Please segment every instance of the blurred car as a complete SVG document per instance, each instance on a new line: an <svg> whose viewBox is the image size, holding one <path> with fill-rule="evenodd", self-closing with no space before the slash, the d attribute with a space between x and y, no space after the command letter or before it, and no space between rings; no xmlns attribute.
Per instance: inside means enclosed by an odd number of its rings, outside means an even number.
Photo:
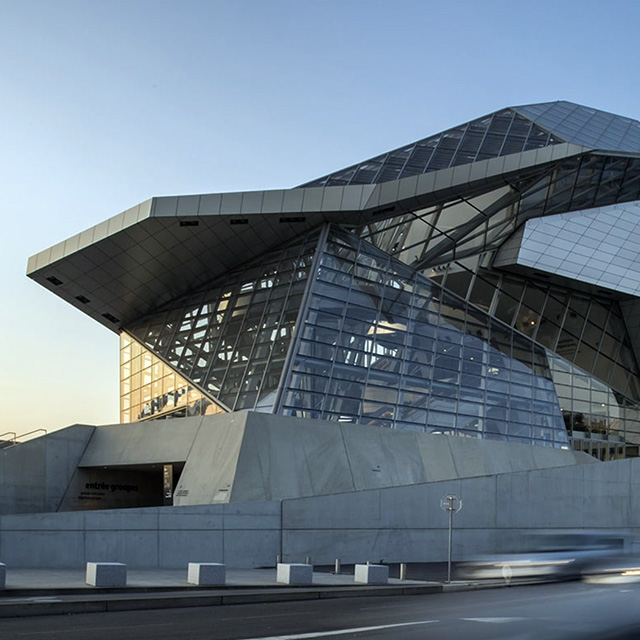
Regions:
<svg viewBox="0 0 640 640"><path fill-rule="evenodd" d="M579 578L597 563L604 568L605 559L623 556L625 545L625 537L615 533L572 531L535 534L528 536L528 551L480 556L471 560L457 564L457 577L461 579L501 579L508 582L512 579L567 580Z"/></svg>
<svg viewBox="0 0 640 640"><path fill-rule="evenodd" d="M622 584L636 582L640 582L640 558L628 555L600 558L593 561L582 571L582 578L584 582L599 584Z"/></svg>

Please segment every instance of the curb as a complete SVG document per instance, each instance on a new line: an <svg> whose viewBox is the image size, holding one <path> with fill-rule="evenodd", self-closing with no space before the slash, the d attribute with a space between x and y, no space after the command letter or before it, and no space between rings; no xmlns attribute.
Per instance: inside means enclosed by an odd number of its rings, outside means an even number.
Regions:
<svg viewBox="0 0 640 640"><path fill-rule="evenodd" d="M294 601L339 598L374 597L430 594L443 592L444 588L442 584L409 586L335 587L312 589L274 589L268 588L258 591L236 590L224 592L193 593L173 592L126 594L104 594L64 596L57 597L32 595L14 599L0 596L0 618L89 613L101 613L117 611L146 610L164 608L179 608Z"/></svg>

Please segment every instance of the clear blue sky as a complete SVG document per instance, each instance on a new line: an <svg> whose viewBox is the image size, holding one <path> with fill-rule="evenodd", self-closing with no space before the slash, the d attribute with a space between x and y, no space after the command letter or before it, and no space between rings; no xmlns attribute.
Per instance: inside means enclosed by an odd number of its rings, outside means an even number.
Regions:
<svg viewBox="0 0 640 640"><path fill-rule="evenodd" d="M2 414L0 432L58 428L72 423L101 424L118 421L118 337L26 278L26 258L151 196L289 187L505 106L565 99L640 119L638 44L640 2L629 0L287 0L0 0L0 171L2 219L0 254L2 293L0 308Z"/></svg>

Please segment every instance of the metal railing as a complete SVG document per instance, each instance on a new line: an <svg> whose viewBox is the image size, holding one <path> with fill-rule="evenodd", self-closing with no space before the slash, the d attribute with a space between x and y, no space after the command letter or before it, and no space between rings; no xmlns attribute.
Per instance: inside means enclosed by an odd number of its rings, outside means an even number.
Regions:
<svg viewBox="0 0 640 640"><path fill-rule="evenodd" d="M0 448L4 448L8 446L11 446L16 443L17 436L16 432L9 431L4 433L0 434ZM6 436L12 436L11 438L5 439Z"/></svg>
<svg viewBox="0 0 640 640"><path fill-rule="evenodd" d="M24 433L20 434L16 439L17 440L22 439L26 437L36 433L41 432L45 435L47 434L47 430L43 428L38 428L40 429L35 429L31 431Z"/></svg>
<svg viewBox="0 0 640 640"><path fill-rule="evenodd" d="M13 432L8 432L4 435L8 435L9 433L13 433L14 437L10 442L10 444L2 448L8 448L24 443L24 438L28 436L32 436L34 434L39 433L43 433L43 435L47 435L47 430L43 428L38 428L40 429L35 429L28 432L17 435Z"/></svg>

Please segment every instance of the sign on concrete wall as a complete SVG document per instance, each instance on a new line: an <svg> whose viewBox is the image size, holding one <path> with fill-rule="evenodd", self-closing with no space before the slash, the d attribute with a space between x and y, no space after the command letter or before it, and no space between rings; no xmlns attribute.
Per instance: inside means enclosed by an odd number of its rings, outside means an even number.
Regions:
<svg viewBox="0 0 640 640"><path fill-rule="evenodd" d="M163 482L162 469L155 473L142 471L120 470L116 468L102 469L81 469L77 470L67 492L60 508L61 511L74 510L87 510L158 506L163 504Z"/></svg>

